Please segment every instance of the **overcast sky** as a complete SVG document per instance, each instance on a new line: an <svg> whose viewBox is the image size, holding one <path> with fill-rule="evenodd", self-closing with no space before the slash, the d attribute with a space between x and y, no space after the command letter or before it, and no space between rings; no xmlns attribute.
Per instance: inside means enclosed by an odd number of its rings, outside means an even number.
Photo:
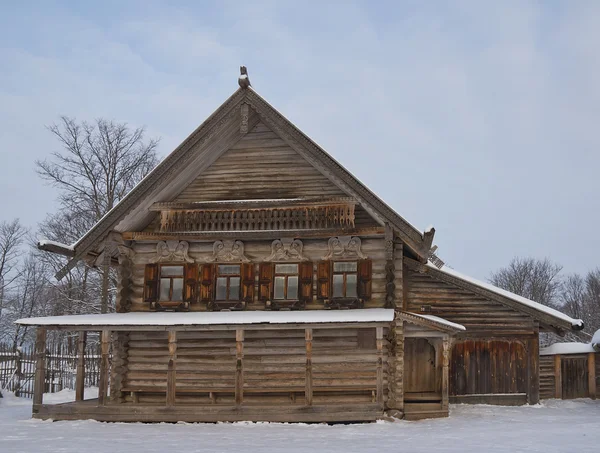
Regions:
<svg viewBox="0 0 600 453"><path fill-rule="evenodd" d="M0 221L17 217L32 228L55 208L56 191L40 182L33 165L60 147L45 127L65 114L84 121L104 117L147 128L148 136L161 137L160 157L169 153L237 88L238 66L245 63L256 90L402 215L421 230L434 224L440 256L454 268L482 279L517 256L547 257L563 265L566 272L583 272L599 265L600 124L600 1L481 1L299 2L267 1L203 2L115 1L96 2L0 2Z"/></svg>

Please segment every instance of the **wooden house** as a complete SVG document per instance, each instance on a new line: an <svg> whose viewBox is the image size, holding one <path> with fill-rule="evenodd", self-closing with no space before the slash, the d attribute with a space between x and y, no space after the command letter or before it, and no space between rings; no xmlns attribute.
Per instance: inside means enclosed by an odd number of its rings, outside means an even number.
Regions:
<svg viewBox="0 0 600 453"><path fill-rule="evenodd" d="M564 332L583 328L582 322L531 301L464 276L443 265L432 253L433 229L420 232L373 193L240 79L240 88L166 158L78 242L71 246L42 241L39 248L71 257L62 275L80 259L99 267L118 266L119 282L116 313L28 319L18 322L37 326L38 384L32 412L35 418L70 419L89 418L108 421L219 421L250 420L313 422L368 421L389 415L408 419L447 416L449 401L509 404L536 403L540 393L538 332ZM83 384L84 362L80 359L76 402L54 406L43 404L44 347L47 329L77 330L82 352L88 331L102 332L102 374L98 400L84 400Z"/></svg>

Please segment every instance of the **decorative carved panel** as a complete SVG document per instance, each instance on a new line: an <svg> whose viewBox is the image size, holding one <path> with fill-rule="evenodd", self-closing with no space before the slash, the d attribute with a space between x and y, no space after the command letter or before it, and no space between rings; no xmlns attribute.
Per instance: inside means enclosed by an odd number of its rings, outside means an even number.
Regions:
<svg viewBox="0 0 600 453"><path fill-rule="evenodd" d="M218 262L247 262L251 261L244 255L244 245L242 241L238 240L227 240L223 241L216 241L213 246L213 256L207 261Z"/></svg>
<svg viewBox="0 0 600 453"><path fill-rule="evenodd" d="M157 249L156 256L152 262L174 262L178 261L190 263L194 263L194 260L188 256L189 243L185 241L169 240L165 241L161 241L157 243Z"/></svg>
<svg viewBox="0 0 600 453"><path fill-rule="evenodd" d="M307 259L303 254L303 244L301 240L297 239L277 239L272 242L271 247L271 253L264 261L270 262L283 261L306 261Z"/></svg>
<svg viewBox="0 0 600 453"><path fill-rule="evenodd" d="M328 242L328 253L323 258L324 260L339 259L367 259L366 255L362 253L361 246L361 239L356 236L341 236L330 238Z"/></svg>

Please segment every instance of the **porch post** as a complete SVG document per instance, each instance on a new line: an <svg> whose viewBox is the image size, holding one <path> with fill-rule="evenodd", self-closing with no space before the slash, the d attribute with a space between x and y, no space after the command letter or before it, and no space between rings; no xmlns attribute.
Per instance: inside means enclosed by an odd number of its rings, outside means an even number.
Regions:
<svg viewBox="0 0 600 453"><path fill-rule="evenodd" d="M383 406L383 345L383 327L376 327L376 337L377 359L377 369L376 392L376 401L379 406Z"/></svg>
<svg viewBox="0 0 600 453"><path fill-rule="evenodd" d="M313 398L312 381L312 343L313 335L312 328L306 328L305 331L306 356L305 385L305 404L311 407Z"/></svg>
<svg viewBox="0 0 600 453"><path fill-rule="evenodd" d="M176 356L177 344L176 331L169 331L168 334L169 361L168 363L167 380L166 403L167 406L171 406L175 405L176 391Z"/></svg>
<svg viewBox="0 0 600 453"><path fill-rule="evenodd" d="M557 354L554 357L554 364L555 386L555 398L562 399L562 376L561 359L561 355Z"/></svg>
<svg viewBox="0 0 600 453"><path fill-rule="evenodd" d="M591 352L588 356L588 393L590 398L596 399L596 391L597 393L596 384L596 374L595 357L595 353Z"/></svg>
<svg viewBox="0 0 600 453"><path fill-rule="evenodd" d="M391 332L391 337L390 341L391 345L390 361L388 369L389 376L388 377L389 395L387 405L390 415L401 417L404 410L404 388L403 384L404 376L404 328L403 321L396 312L396 318L390 326Z"/></svg>
<svg viewBox="0 0 600 453"><path fill-rule="evenodd" d="M109 350L110 338L111 334L110 330L103 330L101 334L101 359L100 370L99 383L98 404L103 406L106 402L107 398L108 381L109 371Z"/></svg>
<svg viewBox="0 0 600 453"><path fill-rule="evenodd" d="M445 336L442 342L442 410L447 411L449 408L449 364L450 346L450 342L449 337Z"/></svg>
<svg viewBox="0 0 600 453"><path fill-rule="evenodd" d="M529 384L528 387L528 404L535 404L539 403L539 334L529 340L529 346L528 350L529 354L528 377Z"/></svg>
<svg viewBox="0 0 600 453"><path fill-rule="evenodd" d="M76 381L76 401L84 401L85 374L85 352L87 331L81 331L78 333L77 356Z"/></svg>
<svg viewBox="0 0 600 453"><path fill-rule="evenodd" d="M235 399L236 405L241 405L243 401L243 386L244 382L243 369L243 356L244 334L244 329L236 329L236 363L235 386Z"/></svg>
<svg viewBox="0 0 600 453"><path fill-rule="evenodd" d="M39 408L43 403L43 395L45 387L46 356L46 342L47 330L43 327L37 327L35 347L36 355L36 365L34 385L33 406L33 411L34 413L38 412Z"/></svg>

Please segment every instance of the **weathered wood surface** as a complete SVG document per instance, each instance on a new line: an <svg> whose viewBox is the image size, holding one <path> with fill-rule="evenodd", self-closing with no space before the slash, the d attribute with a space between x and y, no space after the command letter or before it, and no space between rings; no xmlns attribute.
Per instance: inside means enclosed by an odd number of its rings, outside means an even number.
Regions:
<svg viewBox="0 0 600 453"><path fill-rule="evenodd" d="M422 274L408 269L405 284L407 288L407 306L408 311L419 313L424 305L431 307L431 313L466 327L466 331L457 335L458 337L465 336L472 337L476 336L489 337L527 335L536 333L536 325L533 318L497 302L489 300L445 282L439 281L426 274Z"/></svg>
<svg viewBox="0 0 600 453"><path fill-rule="evenodd" d="M212 164L210 168L201 175L180 193L175 201L180 202L193 202L219 200L239 200L310 197L344 197L348 195L340 189L289 146L264 124L259 122L244 138L234 145ZM364 209L356 207L356 224L360 226L369 225L377 225Z"/></svg>
<svg viewBox="0 0 600 453"><path fill-rule="evenodd" d="M565 355L561 357L561 371L562 393L562 399L584 398L589 396L589 391L588 386L589 380L588 355Z"/></svg>
<svg viewBox="0 0 600 453"><path fill-rule="evenodd" d="M364 303L365 308L381 308L385 306L386 286L386 256L383 238L362 238L362 251L372 262L371 298ZM133 260L131 283L130 306L131 311L151 311L150 304L144 301L144 276L147 264L152 263L156 258L156 242L139 242L134 245L135 254ZM253 296L247 307L250 310L265 309L265 304L260 299L259 285L258 264L272 253L271 246L274 238L263 241L244 241L244 255L255 264L255 282ZM324 303L317 299L317 263L323 259L328 253L328 239L303 239L303 254L313 265L313 293L312 302L306 305L306 309L324 309ZM188 256L200 263L213 256L213 248L214 242L189 242ZM190 311L204 311L208 310L208 303L199 301L190 304ZM402 300L402 280L395 282L395 293L398 300ZM397 269L396 273L401 277L401 271ZM401 263L401 259L397 257L396 262ZM200 265L200 274L203 266Z"/></svg>
<svg viewBox="0 0 600 453"><path fill-rule="evenodd" d="M107 402L107 393L109 382L109 351L111 332L108 330L103 330L101 334L101 358L98 397L99 404L102 405Z"/></svg>
<svg viewBox="0 0 600 453"><path fill-rule="evenodd" d="M38 408L43 402L43 394L45 390L45 385L46 341L47 333L46 329L42 327L38 327L36 333L36 344L35 342L36 360L35 378L33 401L33 409L34 413L37 412Z"/></svg>
<svg viewBox="0 0 600 453"><path fill-rule="evenodd" d="M544 399L549 398L560 398L561 385L557 380L555 370L556 363L555 356L541 356L539 361L540 367L540 398ZM560 358L558 358L558 365L560 368Z"/></svg>
<svg viewBox="0 0 600 453"><path fill-rule="evenodd" d="M80 401L84 400L85 376L85 352L87 332L83 331L78 333L77 354L77 359L76 382L76 401Z"/></svg>
<svg viewBox="0 0 600 453"><path fill-rule="evenodd" d="M97 401L89 400L84 402L55 405L41 405L38 412L34 414L34 418L41 419L66 420L82 420L91 419L100 421L115 422L203 422L225 421L227 422L244 421L297 422L349 422L374 421L383 417L383 410L379 405L371 403L351 404L336 404L305 406L291 405L285 407L264 405L236 406L216 404L210 405L191 404L168 407L158 405L128 404L120 404L98 405Z"/></svg>
<svg viewBox="0 0 600 453"><path fill-rule="evenodd" d="M410 399L410 393L441 393L441 376L437 373L435 348L427 339L421 338L406 338L404 342L404 385L405 399Z"/></svg>
<svg viewBox="0 0 600 453"><path fill-rule="evenodd" d="M528 393L528 356L524 344L518 341L498 340L466 340L464 341L456 341L453 346L450 368L450 395Z"/></svg>
<svg viewBox="0 0 600 453"><path fill-rule="evenodd" d="M175 405L193 401L199 404L227 403L236 404L274 403L303 405L333 403L369 403L378 398L383 402L387 394L386 387L388 343L384 336L375 342L376 328L331 329L311 328L308 335L306 329L252 330L199 332L177 332ZM130 332L128 346L129 356L124 389L132 394L125 401L144 403L159 403L165 399L171 356L166 332ZM365 330L374 340L358 342Z"/></svg>

